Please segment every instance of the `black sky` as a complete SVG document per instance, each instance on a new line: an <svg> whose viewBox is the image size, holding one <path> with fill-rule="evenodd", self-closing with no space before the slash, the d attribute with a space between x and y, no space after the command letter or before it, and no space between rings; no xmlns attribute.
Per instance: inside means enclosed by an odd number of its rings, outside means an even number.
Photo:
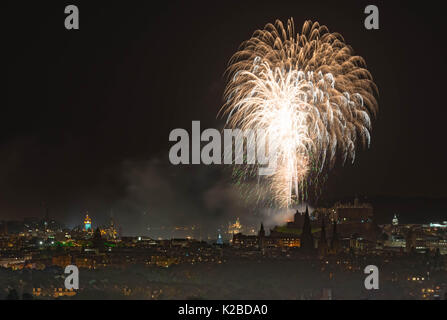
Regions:
<svg viewBox="0 0 447 320"><path fill-rule="evenodd" d="M357 195L415 198L447 198L446 177L446 74L444 10L437 4L406 1L296 1L168 1L156 4L149 1L53 1L13 2L4 14L7 19L7 42L2 46L7 53L7 104L3 109L0 136L0 219L18 219L42 214L41 202L46 201L53 215L72 225L79 222L83 212L87 210L104 222L112 209L131 230L135 224L186 223L190 220L200 221L228 215L235 210L232 195L227 194L226 175L215 168L194 167L174 168L167 161L169 131L179 127L189 129L193 120L200 120L203 127L221 127L222 121L215 116L221 105L225 79L223 75L229 59L242 41L248 39L253 31L278 18L284 20L292 16L298 26L307 19L318 20L332 31L341 33L357 54L364 57L379 89L379 116L374 123L371 149L359 153L355 164L335 169L324 191L328 198L349 197ZM67 31L64 27L64 6L75 3L80 8L80 31ZM380 11L380 30L368 31L363 27L364 9L367 4L377 4ZM211 192L214 198L211 205L205 196ZM237 205L242 214L245 209Z"/></svg>

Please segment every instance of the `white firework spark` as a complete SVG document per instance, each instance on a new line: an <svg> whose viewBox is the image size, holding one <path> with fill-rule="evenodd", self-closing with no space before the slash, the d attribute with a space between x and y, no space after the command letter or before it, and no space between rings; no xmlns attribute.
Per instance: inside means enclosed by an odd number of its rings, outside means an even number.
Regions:
<svg viewBox="0 0 447 320"><path fill-rule="evenodd" d="M301 34L295 33L293 19L289 19L286 28L279 19L274 24L267 24L263 30L257 30L249 40L243 43L240 50L232 57L228 71L230 76L225 92L226 102L222 109L223 114L227 115L227 127L248 130L262 129L268 140L277 143L277 169L274 175L268 179L269 188L277 205L284 207L290 206L294 199L303 199L304 190L326 168L332 168L339 152L343 164L348 159L354 162L356 146L360 144L368 147L370 143L371 117L375 116L378 108L375 96L377 89L363 59L354 55L351 47L347 46L340 34L330 33L326 26L322 26L317 22L305 21Z"/></svg>

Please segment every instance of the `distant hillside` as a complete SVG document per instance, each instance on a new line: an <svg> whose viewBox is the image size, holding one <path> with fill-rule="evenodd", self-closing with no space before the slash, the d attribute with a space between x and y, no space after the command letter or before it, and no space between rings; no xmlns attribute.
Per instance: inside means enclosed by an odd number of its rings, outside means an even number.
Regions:
<svg viewBox="0 0 447 320"><path fill-rule="evenodd" d="M378 223L386 223L390 222L395 212L398 214L399 221L402 223L423 223L431 221L443 221L447 220L447 199L439 198L422 198L386 197L376 197L369 200L373 205L376 218Z"/></svg>
<svg viewBox="0 0 447 320"><path fill-rule="evenodd" d="M368 202L372 204L374 209L375 219L378 224L391 223L393 216L396 212L401 223L425 223L431 221L447 221L447 198L408 197L384 196L376 196L374 197L359 197L361 202ZM354 197L348 198L327 201L332 204L338 200L345 203L352 202Z"/></svg>

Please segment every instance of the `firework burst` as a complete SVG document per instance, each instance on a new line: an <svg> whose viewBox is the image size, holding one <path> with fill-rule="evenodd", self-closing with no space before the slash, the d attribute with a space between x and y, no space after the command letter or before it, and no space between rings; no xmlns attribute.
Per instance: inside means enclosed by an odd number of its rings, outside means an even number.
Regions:
<svg viewBox="0 0 447 320"><path fill-rule="evenodd" d="M324 171L333 167L338 154L343 164L348 160L354 162L357 145L369 147L370 142L371 118L375 116L378 108L375 97L377 89L362 57L353 55L353 49L345 43L343 37L337 33L330 33L326 26L306 20L300 33L295 32L293 19L289 19L286 26L278 20L273 24L267 24L263 30L257 30L249 40L244 42L231 59L228 71L229 79L225 92L226 101L221 111L227 118L226 126L233 129L254 130L262 129L268 141L277 143L277 169L273 175L264 179L276 205L287 208L295 201L305 200L309 189L316 187ZM244 177L251 175L253 170L246 168Z"/></svg>

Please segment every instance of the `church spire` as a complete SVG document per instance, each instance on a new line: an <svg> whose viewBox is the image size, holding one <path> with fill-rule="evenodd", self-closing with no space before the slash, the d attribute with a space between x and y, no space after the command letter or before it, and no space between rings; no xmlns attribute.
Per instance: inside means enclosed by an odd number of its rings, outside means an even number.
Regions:
<svg viewBox="0 0 447 320"><path fill-rule="evenodd" d="M326 255L327 251L327 243L325 227L324 215L322 218L321 229L321 233L319 242L318 247L321 256L322 256Z"/></svg>
<svg viewBox="0 0 447 320"><path fill-rule="evenodd" d="M304 251L308 252L312 251L313 248L314 250L313 238L311 230L310 218L309 215L308 207L306 204L306 209L304 219L303 227L301 237L301 246Z"/></svg>
<svg viewBox="0 0 447 320"><path fill-rule="evenodd" d="M263 250L265 245L265 230L262 222L260 228L260 229L258 233L258 244L260 249Z"/></svg>
<svg viewBox="0 0 447 320"><path fill-rule="evenodd" d="M262 222L260 228L259 232L259 236L265 236L265 230Z"/></svg>
<svg viewBox="0 0 447 320"><path fill-rule="evenodd" d="M303 228L303 233L309 232L311 231L310 220L308 209L308 207L306 204L306 209L305 214Z"/></svg>
<svg viewBox="0 0 447 320"><path fill-rule="evenodd" d="M338 221L334 220L333 227L332 237L331 244L331 251L336 254L337 253L338 253L340 245L339 241L339 237L337 231L337 222Z"/></svg>

